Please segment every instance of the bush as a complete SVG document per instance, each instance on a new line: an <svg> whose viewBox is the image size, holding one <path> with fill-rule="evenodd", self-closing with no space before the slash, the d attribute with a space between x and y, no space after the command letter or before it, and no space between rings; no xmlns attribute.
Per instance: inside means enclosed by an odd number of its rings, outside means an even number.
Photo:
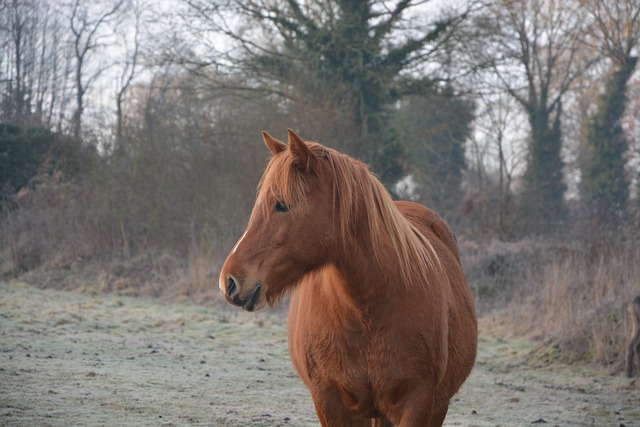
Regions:
<svg viewBox="0 0 640 427"><path fill-rule="evenodd" d="M0 124L0 198L4 199L26 185L37 172L46 152L47 146L51 144L54 135L42 129L28 129L24 130L16 126L8 124Z"/></svg>
<svg viewBox="0 0 640 427"><path fill-rule="evenodd" d="M77 176L87 164L89 150L82 147L68 138L62 137L46 129L37 127L23 128L10 124L0 124L0 201L5 201L20 189L28 186L38 174L51 174L55 171L62 171L69 178Z"/></svg>

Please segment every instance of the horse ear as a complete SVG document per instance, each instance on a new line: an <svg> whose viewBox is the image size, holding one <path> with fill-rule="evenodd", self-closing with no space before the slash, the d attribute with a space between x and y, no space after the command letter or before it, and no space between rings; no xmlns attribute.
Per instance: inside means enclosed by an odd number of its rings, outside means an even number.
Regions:
<svg viewBox="0 0 640 427"><path fill-rule="evenodd" d="M288 129L288 142L289 150L299 159L299 163L302 168L305 172L309 172L312 168L315 162L316 156L312 152L308 146L292 129Z"/></svg>
<svg viewBox="0 0 640 427"><path fill-rule="evenodd" d="M262 134L264 142L271 152L275 155L287 149L287 145L283 142L273 137L265 131L263 131Z"/></svg>

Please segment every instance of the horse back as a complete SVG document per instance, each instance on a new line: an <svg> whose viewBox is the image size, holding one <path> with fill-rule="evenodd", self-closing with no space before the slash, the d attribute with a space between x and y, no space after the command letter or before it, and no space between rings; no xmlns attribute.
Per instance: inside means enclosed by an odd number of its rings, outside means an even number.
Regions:
<svg viewBox="0 0 640 427"><path fill-rule="evenodd" d="M448 287L450 298L448 302L449 317L448 334L449 339L448 350L448 374L445 376L451 380L449 384L451 395L457 390L471 370L475 360L477 345L477 325L475 307L472 294L463 271L456 238L449 226L434 212L428 208L417 203L404 201L395 201L396 205L401 213L429 239L438 254L440 262L448 277L448 284L440 284Z"/></svg>
<svg viewBox="0 0 640 427"><path fill-rule="evenodd" d="M459 264L460 262L460 257L456 238L449 226L432 210L418 203L406 201L396 201L395 203L401 213L429 239L431 233L440 240L454 257Z"/></svg>

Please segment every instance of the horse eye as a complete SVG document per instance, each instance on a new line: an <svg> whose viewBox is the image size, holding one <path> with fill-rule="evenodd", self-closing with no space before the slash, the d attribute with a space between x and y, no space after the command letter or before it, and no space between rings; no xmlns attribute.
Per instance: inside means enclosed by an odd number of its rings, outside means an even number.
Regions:
<svg viewBox="0 0 640 427"><path fill-rule="evenodd" d="M278 200L275 204L274 208L276 212L283 213L285 213L289 211L289 207L284 203L279 201Z"/></svg>

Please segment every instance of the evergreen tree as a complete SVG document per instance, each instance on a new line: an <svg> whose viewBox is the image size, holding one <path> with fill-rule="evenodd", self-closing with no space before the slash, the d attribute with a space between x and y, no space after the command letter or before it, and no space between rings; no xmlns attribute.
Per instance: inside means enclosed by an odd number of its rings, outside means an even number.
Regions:
<svg viewBox="0 0 640 427"><path fill-rule="evenodd" d="M599 99L597 111L589 117L584 126L584 139L586 159L582 172L582 195L592 214L598 221L607 222L616 222L624 211L626 207L629 193L629 182L625 175L625 154L627 150L627 143L621 123L625 108L626 85L636 65L637 58L632 57L610 76L606 83L605 88Z"/></svg>
<svg viewBox="0 0 640 427"><path fill-rule="evenodd" d="M78 143L41 127L21 127L11 124L0 124L0 201L3 201L23 187L27 186L34 177L39 174L50 174L54 171L62 171L66 178L72 178L82 173L94 159L96 153L89 147L83 147Z"/></svg>
<svg viewBox="0 0 640 427"><path fill-rule="evenodd" d="M463 174L466 169L465 142L470 135L474 109L474 103L455 96L449 88L440 92L422 96L409 96L398 111L399 128L402 132L403 143L406 147L408 165L414 173L412 175L417 185L416 192L424 203L449 218L458 213L463 197L462 183Z"/></svg>
<svg viewBox="0 0 640 427"><path fill-rule="evenodd" d="M567 214L564 203L564 195L566 188L563 178L563 162L561 156L562 141L561 124L561 105L559 101L555 106L538 108L534 104L527 109L529 122L531 129L527 166L524 177L526 187L521 206L522 209L528 212L537 212L534 216L538 220L532 220L536 228L544 230L546 226L553 227L555 222L563 220Z"/></svg>
<svg viewBox="0 0 640 427"><path fill-rule="evenodd" d="M29 182L31 178L35 176L48 148L53 139L53 134L43 129L23 129L17 126L8 124L0 124L0 200L14 193Z"/></svg>
<svg viewBox="0 0 640 427"><path fill-rule="evenodd" d="M590 34L598 42L595 46L599 52L611 65L612 71L606 80L598 102L596 111L583 123L583 142L586 160L582 166L581 194L593 218L601 225L615 224L623 218L629 195L629 182L625 174L625 157L627 146L621 122L624 115L627 92L627 83L631 77L637 64L637 53L640 37L640 11L637 0L580 0L580 4L589 12L589 17L592 22Z"/></svg>
<svg viewBox="0 0 640 427"><path fill-rule="evenodd" d="M393 184L402 174L403 148L398 138L398 132L393 126L394 103L407 94L424 92L431 89L433 79L406 75L406 69L428 62L427 48L435 41L444 37L459 17L439 22L431 29L418 32L399 32L398 28L410 8L421 2L401 0L382 10L378 2L370 0L337 0L329 2L314 1L303 3L291 0L270 7L264 2L251 2L240 8L242 12L274 27L281 40L277 46L251 51L247 58L251 68L282 83L297 85L299 89L325 90L351 107L350 115L354 118L357 137L346 150L368 163L387 185Z"/></svg>

